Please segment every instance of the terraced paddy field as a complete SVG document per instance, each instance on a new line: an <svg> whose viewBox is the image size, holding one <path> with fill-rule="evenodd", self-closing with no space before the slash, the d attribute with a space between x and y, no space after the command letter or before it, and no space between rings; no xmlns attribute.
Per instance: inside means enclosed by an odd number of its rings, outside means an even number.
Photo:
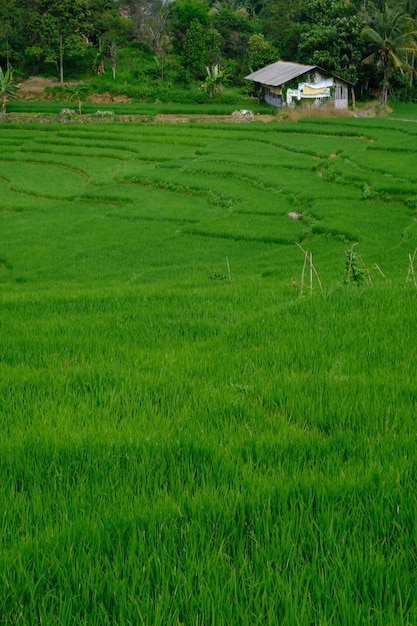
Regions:
<svg viewBox="0 0 417 626"><path fill-rule="evenodd" d="M416 560L417 415L415 251L417 247L416 124L402 120L350 119L261 124L0 124L0 487L2 554L0 569L0 622L6 625L214 624L344 625L417 623Z"/></svg>

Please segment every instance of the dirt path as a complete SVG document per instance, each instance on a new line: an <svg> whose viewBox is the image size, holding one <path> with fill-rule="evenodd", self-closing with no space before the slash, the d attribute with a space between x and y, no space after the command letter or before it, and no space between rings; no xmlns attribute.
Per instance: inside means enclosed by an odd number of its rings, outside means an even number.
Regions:
<svg viewBox="0 0 417 626"><path fill-rule="evenodd" d="M245 119L234 117L231 115L203 115L197 114L183 115L163 114L155 115L154 122L171 123L179 123L202 122L214 123L219 122L245 123L249 123L249 121ZM252 121L258 121L267 123L277 119L273 115L263 115L257 114Z"/></svg>

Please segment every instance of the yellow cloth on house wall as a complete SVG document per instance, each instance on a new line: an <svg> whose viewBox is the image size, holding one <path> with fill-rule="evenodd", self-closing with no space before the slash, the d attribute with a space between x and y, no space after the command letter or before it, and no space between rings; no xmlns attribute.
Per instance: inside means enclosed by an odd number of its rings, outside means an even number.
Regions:
<svg viewBox="0 0 417 626"><path fill-rule="evenodd" d="M311 85L305 84L302 88L302 93L305 95L316 95L324 93L329 90L327 86L319 86L315 87Z"/></svg>

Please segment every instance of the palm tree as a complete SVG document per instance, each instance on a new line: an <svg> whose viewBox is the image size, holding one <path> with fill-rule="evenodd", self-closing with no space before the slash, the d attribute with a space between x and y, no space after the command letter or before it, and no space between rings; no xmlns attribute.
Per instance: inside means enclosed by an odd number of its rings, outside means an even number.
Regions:
<svg viewBox="0 0 417 626"><path fill-rule="evenodd" d="M383 77L382 81L381 104L386 104L388 97L389 80L394 71L398 69L402 72L411 68L408 60L417 50L417 31L415 22L405 11L404 2L390 1L378 2L378 6L373 5L373 10L369 12L366 18L367 22L362 31L362 35L371 45L374 51L362 62L375 64L382 73Z"/></svg>
<svg viewBox="0 0 417 626"><path fill-rule="evenodd" d="M405 9L407 14L414 20L415 26L417 29L417 0L405 0ZM416 72L415 67L416 53L417 52L413 51L411 57L410 65L411 65L410 75L409 82L410 87L412 87L414 80L414 76Z"/></svg>
<svg viewBox="0 0 417 626"><path fill-rule="evenodd" d="M12 68L9 66L5 73L0 65L0 91L1 109L1 113L4 114L6 113L6 109L7 99L13 96L18 89L17 85L16 85L11 82L12 76Z"/></svg>

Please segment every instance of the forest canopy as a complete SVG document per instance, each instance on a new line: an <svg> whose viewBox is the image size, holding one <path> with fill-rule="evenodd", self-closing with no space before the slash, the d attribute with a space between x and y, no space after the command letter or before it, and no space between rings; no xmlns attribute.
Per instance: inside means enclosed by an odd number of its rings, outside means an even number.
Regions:
<svg viewBox="0 0 417 626"><path fill-rule="evenodd" d="M279 59L317 65L355 84L358 98L365 98L370 92L379 93L385 102L391 96L406 100L417 100L417 90L415 82L417 41L417 0L366 0L159 0L0 0L0 65L4 71L11 68L15 76L54 75L61 81L77 78L86 79L106 72L116 81L119 68L124 67L124 82L160 82L177 88L207 80L216 67L216 76L233 86L251 88L243 78L249 73Z"/></svg>

